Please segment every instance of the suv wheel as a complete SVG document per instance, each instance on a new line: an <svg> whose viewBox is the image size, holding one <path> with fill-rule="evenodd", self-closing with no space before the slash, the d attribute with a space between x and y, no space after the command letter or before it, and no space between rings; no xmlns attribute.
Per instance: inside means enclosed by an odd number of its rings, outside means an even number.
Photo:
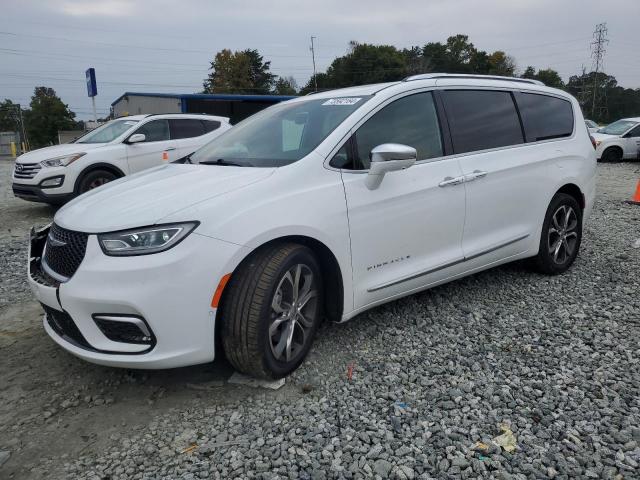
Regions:
<svg viewBox="0 0 640 480"><path fill-rule="evenodd" d="M115 180L117 177L111 172L104 170L94 170L85 175L80 182L78 189L78 194L81 194Z"/></svg>
<svg viewBox="0 0 640 480"><path fill-rule="evenodd" d="M276 379L287 375L299 366L309 351L322 314L323 285L320 267L312 252L307 247L297 244L274 245L257 252L239 267L232 277L222 307L222 339L226 356L232 365L241 372L258 377Z"/></svg>
<svg viewBox="0 0 640 480"><path fill-rule="evenodd" d="M621 149L614 147L609 147L603 152L601 160L604 162L620 162L622 159L622 153Z"/></svg>
<svg viewBox="0 0 640 480"><path fill-rule="evenodd" d="M565 272L574 262L580 247L582 235L582 210L574 197L563 193L558 193L553 198L547 210L543 225L538 255L533 259L535 268L542 273L553 275Z"/></svg>

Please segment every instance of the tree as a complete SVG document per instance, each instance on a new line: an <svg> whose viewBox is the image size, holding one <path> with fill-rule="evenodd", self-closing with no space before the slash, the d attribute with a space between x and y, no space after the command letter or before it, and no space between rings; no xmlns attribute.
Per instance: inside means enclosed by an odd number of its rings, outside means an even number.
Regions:
<svg viewBox="0 0 640 480"><path fill-rule="evenodd" d="M291 76L287 77L278 77L274 85L274 93L278 95L296 95L298 90L298 86L296 80Z"/></svg>
<svg viewBox="0 0 640 480"><path fill-rule="evenodd" d="M542 82L547 86L560 89L564 89L565 85L563 81L558 72L552 69L547 69L536 71L534 67L528 66L522 75L522 79L523 78L538 80Z"/></svg>
<svg viewBox="0 0 640 480"><path fill-rule="evenodd" d="M270 62L264 62L262 57L257 50L248 49L243 51L230 52L227 48L217 53L210 67L212 71L204 83L204 93L230 93L253 94L266 94L270 93L275 77L270 71Z"/></svg>
<svg viewBox="0 0 640 480"><path fill-rule="evenodd" d="M355 42L350 42L350 50L346 55L336 58L328 68L325 75L319 74L316 77L319 89L335 88L372 83L386 82L399 80L406 76L408 71L404 54L393 46L381 45L359 44ZM314 91L313 77L308 84L301 90L302 94Z"/></svg>
<svg viewBox="0 0 640 480"><path fill-rule="evenodd" d="M2 102L0 102L0 131L9 131L14 132L19 130L19 118L18 105L13 103L10 99L6 99Z"/></svg>
<svg viewBox="0 0 640 480"><path fill-rule="evenodd" d="M27 132L31 146L36 147L40 147L56 143L58 136L58 131L63 130L70 130L76 128L75 113L71 111L67 105L63 103L52 88L42 86L35 88L30 105L31 109L24 112L25 121Z"/></svg>
<svg viewBox="0 0 640 480"><path fill-rule="evenodd" d="M502 51L496 51L488 56L488 73L493 75L508 76L515 76L516 63L513 57L507 55Z"/></svg>

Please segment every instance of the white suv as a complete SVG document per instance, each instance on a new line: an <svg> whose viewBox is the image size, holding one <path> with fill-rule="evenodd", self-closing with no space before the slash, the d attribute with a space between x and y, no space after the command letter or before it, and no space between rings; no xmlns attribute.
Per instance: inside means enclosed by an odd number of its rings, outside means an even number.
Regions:
<svg viewBox="0 0 640 480"><path fill-rule="evenodd" d="M616 162L625 159L635 160L640 158L640 117L635 118L625 118L612 123L592 134L597 146L596 155L598 159L607 162Z"/></svg>
<svg viewBox="0 0 640 480"><path fill-rule="evenodd" d="M140 115L118 118L107 123L68 144L57 145L43 148L26 153L16 159L13 175L13 189L14 195L25 200L61 204L82 193L120 177L187 156L231 127L228 118L208 115L166 114L162 115Z"/></svg>
<svg viewBox="0 0 640 480"><path fill-rule="evenodd" d="M343 322L372 307L507 262L527 258L542 272L556 275L568 269L578 254L583 228L594 203L596 159L578 102L566 93L529 80L455 75L420 75L398 82L357 87L314 94L275 105L249 118L193 154L190 164L166 165L93 191L59 209L51 226L31 232L29 283L45 310L44 328L59 345L83 359L100 364L133 368L167 368L213 361L218 338L228 359L241 372L269 378L282 377L297 367L306 355L322 318Z"/></svg>

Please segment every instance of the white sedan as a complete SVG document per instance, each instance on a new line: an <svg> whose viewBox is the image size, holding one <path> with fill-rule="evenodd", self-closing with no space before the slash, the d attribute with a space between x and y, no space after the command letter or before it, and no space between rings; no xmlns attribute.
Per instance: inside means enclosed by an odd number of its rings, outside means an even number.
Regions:
<svg viewBox="0 0 640 480"><path fill-rule="evenodd" d="M640 159L640 117L630 118L622 119L612 123L592 135L596 143L596 155L598 160L609 162L616 162L625 159Z"/></svg>

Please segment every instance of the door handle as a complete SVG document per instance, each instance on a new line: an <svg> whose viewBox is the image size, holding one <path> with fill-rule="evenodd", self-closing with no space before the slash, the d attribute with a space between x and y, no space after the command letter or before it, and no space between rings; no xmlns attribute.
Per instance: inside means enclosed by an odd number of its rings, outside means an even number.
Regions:
<svg viewBox="0 0 640 480"><path fill-rule="evenodd" d="M164 151L171 151L176 150L176 147L172 147L164 149Z"/></svg>
<svg viewBox="0 0 640 480"><path fill-rule="evenodd" d="M454 177L447 176L437 185L440 187L444 187L457 185L461 184L465 182L465 178L464 176Z"/></svg>
<svg viewBox="0 0 640 480"><path fill-rule="evenodd" d="M464 176L465 182L469 182L477 179L482 178L488 175L488 172L485 171L475 170L473 172Z"/></svg>

